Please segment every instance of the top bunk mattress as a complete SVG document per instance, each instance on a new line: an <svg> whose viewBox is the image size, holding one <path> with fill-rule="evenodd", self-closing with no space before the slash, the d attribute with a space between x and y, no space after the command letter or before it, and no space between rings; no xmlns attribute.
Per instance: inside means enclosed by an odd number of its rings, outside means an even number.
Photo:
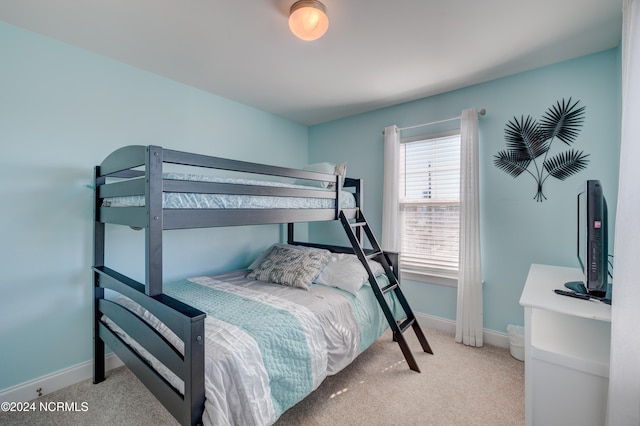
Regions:
<svg viewBox="0 0 640 426"><path fill-rule="evenodd" d="M329 198L296 197L251 195L219 194L194 193L163 192L163 208L168 209L328 209L335 208L335 199ZM336 190L282 182L218 177L190 174L170 173L163 173L163 179L198 181L231 184L300 189L307 190L311 189L331 193ZM104 198L103 207L140 207L145 205L145 198L142 194L135 196ZM356 201L353 193L341 190L341 208L348 209L356 208Z"/></svg>

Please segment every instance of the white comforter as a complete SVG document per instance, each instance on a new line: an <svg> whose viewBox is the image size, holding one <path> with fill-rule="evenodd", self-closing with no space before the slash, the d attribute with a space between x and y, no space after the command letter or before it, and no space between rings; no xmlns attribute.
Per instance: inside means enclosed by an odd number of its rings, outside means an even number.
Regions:
<svg viewBox="0 0 640 426"><path fill-rule="evenodd" d="M205 409L202 422L212 425L271 425L285 411L318 387L324 378L341 370L385 330L387 324L369 286L365 284L357 297L331 287L313 285L309 291L244 279L245 270L214 277L200 277L175 283L165 284L165 293L207 312L205 327ZM141 308L120 299L121 303L136 311L162 332L177 348L182 349L182 342L162 324ZM183 383L142 348L137 348L178 390L183 391ZM133 346L138 346L125 335L125 339ZM114 324L109 324L112 329L119 331ZM215 298L209 297L208 293L215 293Z"/></svg>

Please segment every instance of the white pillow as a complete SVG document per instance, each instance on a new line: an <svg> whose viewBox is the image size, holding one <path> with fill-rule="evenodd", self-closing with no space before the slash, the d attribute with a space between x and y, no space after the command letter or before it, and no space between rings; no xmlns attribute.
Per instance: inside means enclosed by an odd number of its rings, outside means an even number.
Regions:
<svg viewBox="0 0 640 426"><path fill-rule="evenodd" d="M303 170L329 174L334 174L342 176L343 182L346 175L347 162L338 165L328 162L322 162L320 163L316 163L305 166ZM317 181L302 179L295 179L294 184L323 188L333 189L335 186L335 182Z"/></svg>
<svg viewBox="0 0 640 426"><path fill-rule="evenodd" d="M356 295L359 290L368 280L368 275L364 267L355 255L342 253L332 253L331 258L322 270L314 282L321 284L338 288ZM376 277L385 273L383 266L378 261L368 260L369 266Z"/></svg>
<svg viewBox="0 0 640 426"><path fill-rule="evenodd" d="M347 164L348 163L344 162L335 166L334 173L334 174L339 175L342 177L342 182L344 185L344 180L346 176ZM333 183L329 183L328 188L332 190L335 186L335 184Z"/></svg>

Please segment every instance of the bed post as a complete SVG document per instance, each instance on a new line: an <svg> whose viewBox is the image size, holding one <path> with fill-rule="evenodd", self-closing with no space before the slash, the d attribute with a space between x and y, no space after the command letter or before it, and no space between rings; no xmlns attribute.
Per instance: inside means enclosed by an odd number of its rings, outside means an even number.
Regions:
<svg viewBox="0 0 640 426"><path fill-rule="evenodd" d="M336 175L335 190L336 190L335 213L335 219L339 221L340 210L341 212L342 206L342 189L343 185L342 176L338 175Z"/></svg>
<svg viewBox="0 0 640 426"><path fill-rule="evenodd" d="M162 201L163 199L163 180L162 176L163 162L163 151L161 147L157 146L147 146L145 165L146 183L146 195L145 204L147 207L147 225L145 229L146 280L145 287L145 293L150 296L154 296L162 293L163 274L162 253L163 209Z"/></svg>
<svg viewBox="0 0 640 426"><path fill-rule="evenodd" d="M188 328L188 337L185 341L185 366L187 370L184 382L184 387L185 413L189 417L183 422L193 425L201 425L204 408L205 398L205 387L204 383L205 379L204 360L204 315L192 321Z"/></svg>
<svg viewBox="0 0 640 426"><path fill-rule="evenodd" d="M363 179L355 179L355 189L354 196L356 201L356 205L358 209L356 216L358 221L362 216L361 212L363 207L364 181ZM362 247L363 242L363 238L360 226L355 230L356 232L356 238Z"/></svg>
<svg viewBox="0 0 640 426"><path fill-rule="evenodd" d="M104 342L99 336L100 313L98 307L99 299L104 299L104 289L99 286L99 274L94 271L93 274L93 350L94 354L93 375L93 383L99 383L105 379L105 346ZM93 264L94 268L104 266L105 230L105 224L99 220L99 188L105 181L105 177L99 177L100 173L100 169L97 165L94 169L94 225L93 229L94 233L93 260Z"/></svg>
<svg viewBox="0 0 640 426"><path fill-rule="evenodd" d="M294 235L294 223L288 223L287 226L287 243L289 244L293 244L294 240L295 242Z"/></svg>

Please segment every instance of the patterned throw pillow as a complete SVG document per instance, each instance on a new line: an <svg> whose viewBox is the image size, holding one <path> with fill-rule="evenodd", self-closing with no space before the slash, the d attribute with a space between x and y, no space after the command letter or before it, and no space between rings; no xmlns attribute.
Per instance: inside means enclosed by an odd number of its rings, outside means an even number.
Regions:
<svg viewBox="0 0 640 426"><path fill-rule="evenodd" d="M307 251L292 249L280 246L274 245L269 250L258 266L245 276L251 279L274 283L308 290L314 280L322 268L326 265L330 258L330 252L325 250L313 250Z"/></svg>

